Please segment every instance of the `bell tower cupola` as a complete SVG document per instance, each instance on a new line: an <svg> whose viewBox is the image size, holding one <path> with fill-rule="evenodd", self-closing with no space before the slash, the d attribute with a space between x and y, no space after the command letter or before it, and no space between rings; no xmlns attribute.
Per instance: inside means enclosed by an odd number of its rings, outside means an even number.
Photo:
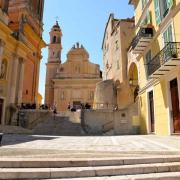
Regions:
<svg viewBox="0 0 180 180"><path fill-rule="evenodd" d="M50 34L50 39L49 50L48 63L52 63L50 62L57 63L61 63L61 59L62 43L61 45L62 32L60 27L58 23L58 21L56 21L56 23L52 28L49 34Z"/></svg>

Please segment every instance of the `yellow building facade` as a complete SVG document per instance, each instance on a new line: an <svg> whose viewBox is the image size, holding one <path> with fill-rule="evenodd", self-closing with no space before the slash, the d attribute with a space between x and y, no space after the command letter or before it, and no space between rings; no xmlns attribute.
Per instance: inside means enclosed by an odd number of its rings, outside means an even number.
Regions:
<svg viewBox="0 0 180 180"><path fill-rule="evenodd" d="M129 77L131 76L129 72L137 72L132 75L131 80L137 80L139 87L139 115L141 127L141 134L148 134L152 133L160 135L168 135L180 133L180 61L180 0L130 0L130 4L134 5L135 11L135 23L136 35L131 44L128 54L128 67Z"/></svg>
<svg viewBox="0 0 180 180"><path fill-rule="evenodd" d="M41 56L41 48L45 46L45 44L41 37L42 30L38 30L38 34L34 28L38 27L37 23L41 23L42 18L42 14L39 16L39 20L36 16L32 18L31 14L35 11L35 3L39 3L39 7L43 8L44 1L32 1L33 4L28 4L27 0L22 1L18 0L15 1L11 0L0 0L0 124L12 125L12 118L13 114L17 111L17 107L22 103L37 103L38 88L39 74L39 67ZM30 14L29 8L32 7L32 11ZM31 25L36 20L37 24ZM33 64L33 67L27 64ZM33 81L30 80L33 76ZM40 14L43 10L41 8ZM28 98L27 93L29 96Z"/></svg>

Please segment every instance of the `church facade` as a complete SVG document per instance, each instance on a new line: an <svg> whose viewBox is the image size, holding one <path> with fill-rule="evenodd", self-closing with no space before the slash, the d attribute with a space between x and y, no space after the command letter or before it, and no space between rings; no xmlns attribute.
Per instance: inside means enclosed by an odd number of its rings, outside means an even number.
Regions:
<svg viewBox="0 0 180 180"><path fill-rule="evenodd" d="M94 92L96 87L96 83L102 81L100 68L98 64L94 64L89 61L89 54L83 46L78 43L71 48L67 55L67 59L65 63L61 63L61 53L62 47L61 42L62 32L57 22L51 30L50 35L49 54L47 66L46 77L45 98L45 102L48 106L57 108L57 111L66 111L69 105L76 107L82 104L86 104L93 105L94 97Z"/></svg>

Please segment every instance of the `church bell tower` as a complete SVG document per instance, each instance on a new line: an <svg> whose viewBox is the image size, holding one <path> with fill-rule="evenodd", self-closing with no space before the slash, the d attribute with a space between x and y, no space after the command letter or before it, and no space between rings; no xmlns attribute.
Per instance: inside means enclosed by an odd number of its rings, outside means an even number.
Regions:
<svg viewBox="0 0 180 180"><path fill-rule="evenodd" d="M57 21L56 22L56 23L52 28L49 34L50 34L50 39L49 50L48 63L52 63L50 62L57 63L61 63L61 56L62 46L61 44L62 32L59 25Z"/></svg>
<svg viewBox="0 0 180 180"><path fill-rule="evenodd" d="M48 61L46 65L46 78L45 95L45 102L48 106L52 107L55 104L54 99L54 91L52 79L55 78L56 73L58 68L61 63L61 59L62 43L61 45L62 32L60 27L57 21L56 22L56 23L52 28L49 34L50 36L50 42L48 46Z"/></svg>

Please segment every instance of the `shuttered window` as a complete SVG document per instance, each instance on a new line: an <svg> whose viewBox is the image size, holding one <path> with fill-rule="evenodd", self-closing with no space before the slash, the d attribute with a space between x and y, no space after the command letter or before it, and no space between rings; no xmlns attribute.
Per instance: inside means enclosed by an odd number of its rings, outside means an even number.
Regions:
<svg viewBox="0 0 180 180"><path fill-rule="evenodd" d="M172 28L172 25L170 25L163 34L164 45L165 45L169 42L173 42Z"/></svg>
<svg viewBox="0 0 180 180"><path fill-rule="evenodd" d="M161 23L161 19L160 6L159 0L154 0L155 13L156 19L156 24L159 25Z"/></svg>
<svg viewBox="0 0 180 180"><path fill-rule="evenodd" d="M145 58L145 63L146 69L145 67L146 71L146 77L148 78L149 73L148 70L148 64L151 60L151 50L150 50L146 53Z"/></svg>
<svg viewBox="0 0 180 180"><path fill-rule="evenodd" d="M143 10L146 5L148 1L149 0L141 0L142 8Z"/></svg>
<svg viewBox="0 0 180 180"><path fill-rule="evenodd" d="M154 0L155 15L156 17L156 24L158 25L160 24L162 19L167 15L170 9L173 5L174 1L172 0Z"/></svg>
<svg viewBox="0 0 180 180"><path fill-rule="evenodd" d="M148 11L146 15L141 24L141 26L148 24L151 24L152 22L152 20L151 11Z"/></svg>
<svg viewBox="0 0 180 180"><path fill-rule="evenodd" d="M169 9L173 6L173 0L167 0L167 5Z"/></svg>

